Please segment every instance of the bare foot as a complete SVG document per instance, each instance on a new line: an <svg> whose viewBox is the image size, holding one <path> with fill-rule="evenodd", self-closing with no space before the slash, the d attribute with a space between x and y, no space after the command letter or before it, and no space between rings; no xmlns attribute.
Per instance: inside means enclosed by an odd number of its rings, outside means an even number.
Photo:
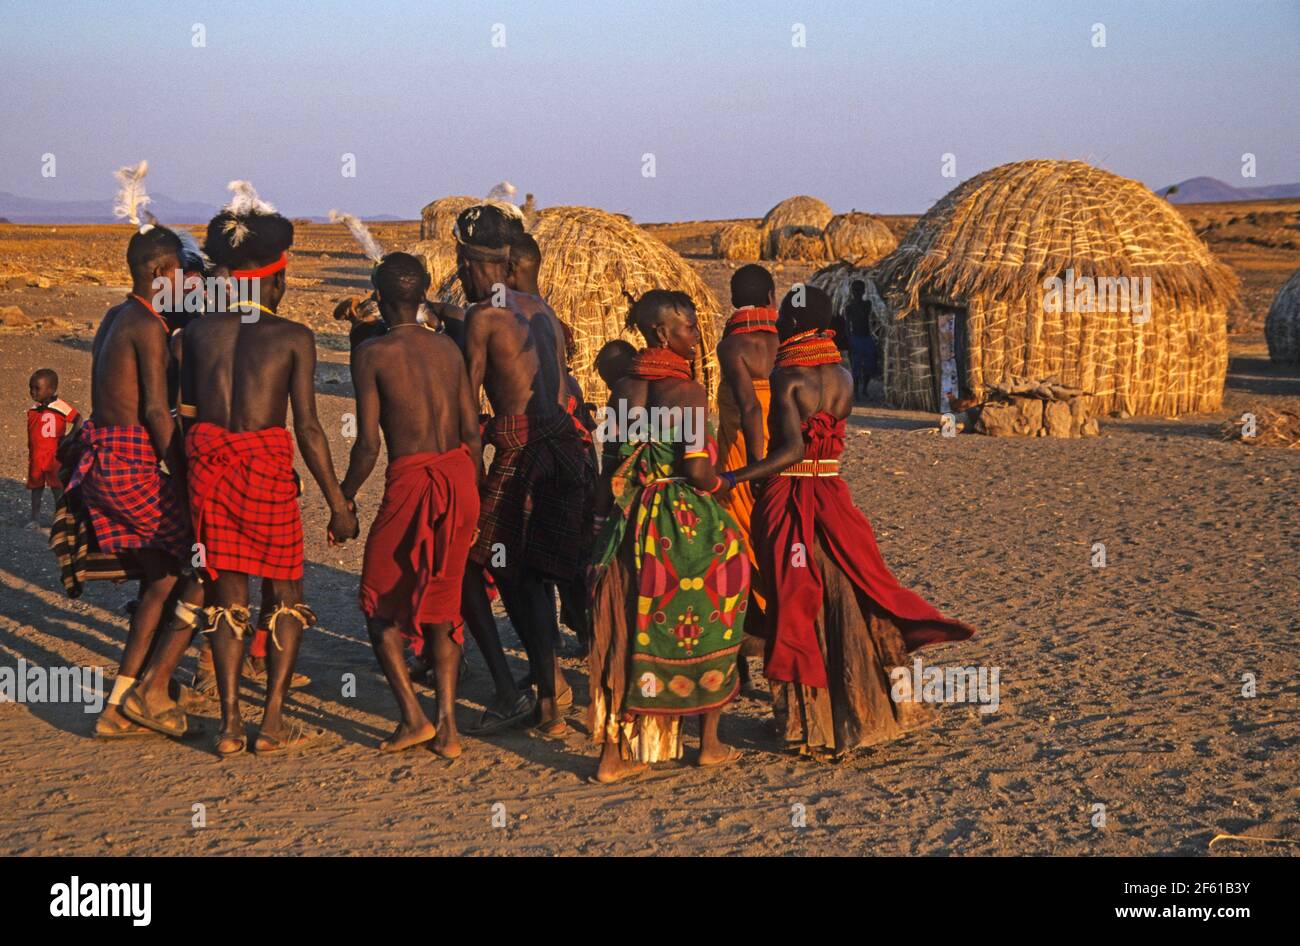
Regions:
<svg viewBox="0 0 1300 946"><path fill-rule="evenodd" d="M432 744L433 751L439 755L450 760L458 758L462 754L463 748L457 731L452 726L444 725L439 731Z"/></svg>
<svg viewBox="0 0 1300 946"><path fill-rule="evenodd" d="M638 775L649 768L647 763L624 760L616 755L611 757L603 755L596 774L596 781L605 784L611 784L633 776Z"/></svg>
<svg viewBox="0 0 1300 946"><path fill-rule="evenodd" d="M698 767L706 767L724 765L732 763L740 759L743 753L733 747L722 745L701 750L697 762Z"/></svg>
<svg viewBox="0 0 1300 946"><path fill-rule="evenodd" d="M379 748L381 752L392 753L401 751L429 741L435 738L437 731L433 724L426 719L423 723L413 728L408 728L405 723L399 723L392 736L380 743Z"/></svg>

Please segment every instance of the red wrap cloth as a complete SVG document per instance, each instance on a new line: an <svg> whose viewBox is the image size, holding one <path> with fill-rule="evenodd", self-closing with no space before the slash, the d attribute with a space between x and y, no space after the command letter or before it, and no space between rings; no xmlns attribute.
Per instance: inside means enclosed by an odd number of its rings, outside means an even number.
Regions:
<svg viewBox="0 0 1300 946"><path fill-rule="evenodd" d="M183 496L175 481L161 472L158 458L146 428L140 425L100 425L91 418L82 426L80 437L81 452L68 485L69 490L78 490L82 504L89 516L96 547L100 552L114 553L136 549L159 549L181 558L189 553L191 541Z"/></svg>
<svg viewBox="0 0 1300 946"><path fill-rule="evenodd" d="M388 464L383 498L367 538L360 587L360 607L367 616L397 622L407 639L422 640L420 624L457 623L453 635L458 644L463 644L463 631L460 622L462 582L479 512L476 472L467 447L463 446L443 453L418 453L397 458Z"/></svg>
<svg viewBox="0 0 1300 946"><path fill-rule="evenodd" d="M189 477L189 495L195 535L204 548L207 573L214 578L223 570L281 580L301 580L303 573L303 535L298 498L299 489L293 466L293 444L289 433L283 426L236 433L206 421L193 425L185 438Z"/></svg>
<svg viewBox="0 0 1300 946"><path fill-rule="evenodd" d="M27 411L28 444L29 456L27 489L38 489L47 486L60 491L64 487L59 477L60 464L56 454L61 440L75 424L79 415L72 405L57 397L48 404L35 403Z"/></svg>
<svg viewBox="0 0 1300 946"><path fill-rule="evenodd" d="M753 531L769 601L766 616L768 642L765 672L770 679L827 688L827 673L814 628L823 601L823 584L812 553L816 538L853 584L895 619L908 652L930 644L967 639L975 633L972 627L946 617L918 595L900 585L883 560L868 520L853 504L848 487L840 477L776 476L767 481L755 508ZM843 453L845 421L820 411L804 421L805 459L836 459ZM805 548L800 564L796 564L793 549L797 542Z"/></svg>

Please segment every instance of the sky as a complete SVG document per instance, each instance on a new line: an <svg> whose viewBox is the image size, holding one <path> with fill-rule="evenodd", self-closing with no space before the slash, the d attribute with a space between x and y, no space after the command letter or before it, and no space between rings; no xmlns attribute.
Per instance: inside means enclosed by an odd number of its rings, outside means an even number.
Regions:
<svg viewBox="0 0 1300 946"><path fill-rule="evenodd" d="M817 195L839 212L919 213L963 179L1000 163L1037 157L1081 159L1155 187L1206 174L1239 186L1300 181L1300 0L1215 0L860 2L456 2L393 0L90 2L0 0L0 191L69 201L112 196L114 168L148 158L151 189L177 199L224 204L226 182L243 177L287 214L319 214L332 207L359 214L416 217L425 202L449 194L483 195L503 178L536 195L539 205L587 204L650 221L757 216L792 193ZM1255 179L1241 177L1246 153L1255 155ZM45 154L55 155L55 176L41 176ZM345 155L355 155L355 176L345 176Z"/></svg>

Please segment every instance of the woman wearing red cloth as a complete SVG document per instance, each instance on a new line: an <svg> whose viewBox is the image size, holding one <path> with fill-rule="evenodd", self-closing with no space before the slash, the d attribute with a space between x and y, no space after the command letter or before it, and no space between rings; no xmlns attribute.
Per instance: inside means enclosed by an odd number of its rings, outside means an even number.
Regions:
<svg viewBox="0 0 1300 946"><path fill-rule="evenodd" d="M884 564L867 518L853 505L849 489L838 474L838 459L843 450L845 419L852 411L853 383L828 330L833 306L822 290L804 286L803 305L793 305L793 291L782 303L778 329L782 341L771 380L770 449L765 459L723 476L736 481L766 480L755 506L752 533L768 597L766 673L772 686L774 710L787 742L799 745L800 753L841 752L888 740L930 721L932 714L921 703L891 700L890 670L904 663L908 652L925 645L969 638L974 629L944 616L916 594L902 587Z"/></svg>

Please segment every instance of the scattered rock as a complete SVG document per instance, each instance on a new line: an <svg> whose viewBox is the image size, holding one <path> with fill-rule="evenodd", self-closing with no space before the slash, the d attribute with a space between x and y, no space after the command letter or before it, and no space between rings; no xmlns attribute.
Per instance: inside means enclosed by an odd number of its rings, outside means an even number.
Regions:
<svg viewBox="0 0 1300 946"><path fill-rule="evenodd" d="M33 288L47 289L51 288L52 284L48 278L39 276L28 276L26 283L26 287Z"/></svg>
<svg viewBox="0 0 1300 946"><path fill-rule="evenodd" d="M21 328L30 327L34 324L32 319L18 306L5 306L0 308L0 327L11 328Z"/></svg>
<svg viewBox="0 0 1300 946"><path fill-rule="evenodd" d="M7 290L17 290L27 287L29 277L25 274L18 274L2 277L0 277L0 285Z"/></svg>

